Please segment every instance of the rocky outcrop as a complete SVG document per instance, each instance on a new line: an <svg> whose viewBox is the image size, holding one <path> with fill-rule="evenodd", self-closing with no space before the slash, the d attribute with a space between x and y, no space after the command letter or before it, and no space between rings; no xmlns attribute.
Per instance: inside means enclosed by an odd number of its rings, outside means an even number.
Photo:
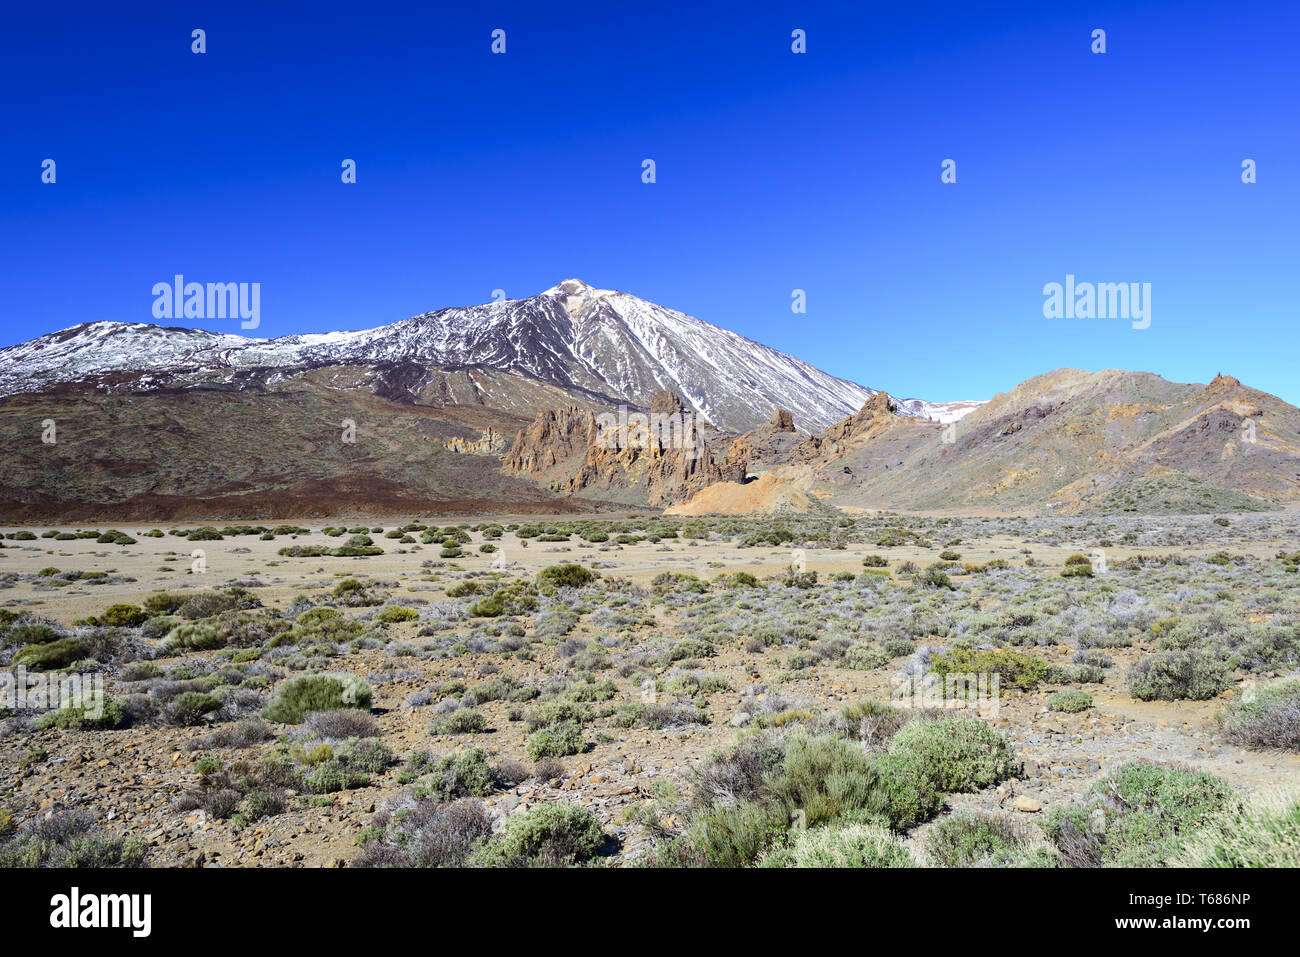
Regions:
<svg viewBox="0 0 1300 957"><path fill-rule="evenodd" d="M451 437L443 441L444 447L450 451L460 454L487 455L499 455L507 451L506 437L501 433L489 428L476 440L459 437Z"/></svg>
<svg viewBox="0 0 1300 957"><path fill-rule="evenodd" d="M723 481L743 482L747 474L747 458L717 461L696 417L675 394L665 391L653 395L648 412L597 413L575 407L541 413L527 429L520 431L504 459L503 468L515 472L523 472L565 494L572 495L598 490L614 497L639 499L650 505L667 505L684 500L708 485Z"/></svg>
<svg viewBox="0 0 1300 957"><path fill-rule="evenodd" d="M796 429L791 411L777 408L773 410L769 422L736 438L728 448L727 457L728 462L748 461L750 468L763 469L782 464L789 460L791 451L799 445L802 436Z"/></svg>
<svg viewBox="0 0 1300 957"><path fill-rule="evenodd" d="M595 417L591 411L577 406L540 412L529 427L518 432L503 461L503 467L509 471L534 474L546 472L585 452L594 442L596 433Z"/></svg>
<svg viewBox="0 0 1300 957"><path fill-rule="evenodd" d="M771 429L781 432L788 432L792 433L796 431L794 426L792 413L788 410L778 408L774 410L769 425Z"/></svg>
<svg viewBox="0 0 1300 957"><path fill-rule="evenodd" d="M898 403L885 392L878 392L865 402L861 410L818 434L809 436L792 451L791 458L794 462L807 463L828 462L876 437L903 419Z"/></svg>

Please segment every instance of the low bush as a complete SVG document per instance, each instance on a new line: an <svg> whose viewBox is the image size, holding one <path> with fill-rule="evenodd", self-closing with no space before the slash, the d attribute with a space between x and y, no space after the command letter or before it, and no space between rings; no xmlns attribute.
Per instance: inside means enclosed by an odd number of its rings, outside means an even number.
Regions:
<svg viewBox="0 0 1300 957"><path fill-rule="evenodd" d="M161 715L167 724L184 727L202 724L207 716L221 708L222 699L214 695L191 691L179 694L169 700L161 709Z"/></svg>
<svg viewBox="0 0 1300 957"><path fill-rule="evenodd" d="M27 824L7 834L0 833L0 868L130 868L143 866L148 852L148 843L141 837L120 837L105 835L96 829L89 814L80 811L38 816Z"/></svg>
<svg viewBox="0 0 1300 957"><path fill-rule="evenodd" d="M35 670L52 670L65 667L87 656L90 649L89 643L81 637L71 636L43 643L27 645L14 655L13 664L22 665Z"/></svg>
<svg viewBox="0 0 1300 957"><path fill-rule="evenodd" d="M1043 823L1044 831L1060 852L1063 862L1073 866L1096 866L1111 864L1126 867L1148 867L1164 864L1192 832L1240 810L1240 803L1223 779L1179 766L1141 761L1125 764L1094 784L1082 802L1051 808Z"/></svg>
<svg viewBox="0 0 1300 957"><path fill-rule="evenodd" d="M1194 649L1180 649L1155 652L1133 665L1127 676L1130 693L1137 700L1205 700L1216 696L1231 685L1229 662Z"/></svg>
<svg viewBox="0 0 1300 957"><path fill-rule="evenodd" d="M1266 686L1257 690L1253 696L1244 696L1230 705L1225 713L1218 717L1223 737L1227 742L1252 749L1274 749L1300 752L1300 679L1293 679Z"/></svg>
<svg viewBox="0 0 1300 957"><path fill-rule="evenodd" d="M482 866L570 866L590 861L605 842L599 819L590 809L566 802L553 802L539 805L509 818L502 833L471 857L471 861Z"/></svg>
<svg viewBox="0 0 1300 957"><path fill-rule="evenodd" d="M433 728L433 733L446 735L479 733L486 728L486 718L479 712L471 708L462 708L455 711L436 722Z"/></svg>
<svg viewBox="0 0 1300 957"><path fill-rule="evenodd" d="M358 867L462 867L474 849L488 840L492 834L492 820L480 800L463 798L446 804L436 797L427 797L415 802L413 806L380 810L362 836L362 851L351 865Z"/></svg>
<svg viewBox="0 0 1300 957"><path fill-rule="evenodd" d="M526 743L527 754L535 761L548 757L561 757L580 753L586 746L581 727L576 721L567 720L539 729L529 736Z"/></svg>
<svg viewBox="0 0 1300 957"><path fill-rule="evenodd" d="M1008 815L977 812L962 812L940 819L927 834L926 853L931 865L946 867L1000 866L1016 859L1026 848L1043 842L1036 829L1020 823Z"/></svg>
<svg viewBox="0 0 1300 957"><path fill-rule="evenodd" d="M376 621L387 624L405 622L417 620L419 616L418 612L411 608L399 606L390 606L382 609L374 615Z"/></svg>
<svg viewBox="0 0 1300 957"><path fill-rule="evenodd" d="M1093 701L1091 695L1084 691L1076 689L1071 689L1054 693L1047 698L1047 708L1053 712L1078 713L1092 707Z"/></svg>
<svg viewBox="0 0 1300 957"><path fill-rule="evenodd" d="M999 675L999 687L1032 690L1046 679L1048 671L1047 662L1015 650L999 650L979 651L963 648L953 648L935 655L930 660L930 672L941 678L949 674L964 675Z"/></svg>
<svg viewBox="0 0 1300 957"><path fill-rule="evenodd" d="M348 708L370 709L372 691L365 682L355 676L347 674L320 674L294 678L282 684L262 714L268 720L291 724L300 724L306 715L314 711Z"/></svg>
<svg viewBox="0 0 1300 957"><path fill-rule="evenodd" d="M690 862L712 867L733 868L750 866L774 845L784 839L789 825L788 817L777 807L752 801L743 801L735 804L720 804L702 811L693 818L685 836L685 843L690 849Z"/></svg>
<svg viewBox="0 0 1300 957"><path fill-rule="evenodd" d="M892 834L886 826L875 823L832 826L799 831L791 845L768 853L758 861L759 867L798 868L894 868L918 866L914 858Z"/></svg>
<svg viewBox="0 0 1300 957"><path fill-rule="evenodd" d="M1258 800L1242 811L1204 828L1190 837L1169 863L1174 867L1197 868L1300 868L1300 801L1293 796L1273 795Z"/></svg>
<svg viewBox="0 0 1300 957"><path fill-rule="evenodd" d="M1019 763L1008 739L977 718L909 722L895 735L886 758L891 764L933 784L936 790L946 792L970 791L988 787L1014 774L1018 769Z"/></svg>
<svg viewBox="0 0 1300 957"><path fill-rule="evenodd" d="M485 796L492 791L494 783L494 774L488 762L486 753L482 749L474 748L444 756L432 765L428 786L429 792L444 800L451 800L464 797Z"/></svg>
<svg viewBox="0 0 1300 957"><path fill-rule="evenodd" d="M130 718L125 707L121 701L111 698L106 698L99 707L69 706L57 711L43 713L35 720L34 727L38 730L54 727L66 729L95 730L108 730L121 728L130 724Z"/></svg>
<svg viewBox="0 0 1300 957"><path fill-rule="evenodd" d="M557 587L582 587L591 583L600 577L598 573L576 563L568 563L544 568L537 575L536 581L539 586L550 585Z"/></svg>
<svg viewBox="0 0 1300 957"><path fill-rule="evenodd" d="M95 620L96 624L113 627L138 627L151 616L138 606L130 604L115 604L110 606Z"/></svg>

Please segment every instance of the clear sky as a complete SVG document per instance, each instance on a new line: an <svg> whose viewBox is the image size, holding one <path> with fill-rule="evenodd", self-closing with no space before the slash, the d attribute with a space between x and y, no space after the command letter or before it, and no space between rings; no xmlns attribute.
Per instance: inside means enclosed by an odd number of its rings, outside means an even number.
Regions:
<svg viewBox="0 0 1300 957"><path fill-rule="evenodd" d="M476 4L6 4L0 36L0 345L92 320L152 321L152 286L182 272L189 280L261 282L261 335L371 327L442 307L534 294L569 276L676 307L877 389L935 400L986 397L1053 367L1144 369L1181 381L1207 381L1220 370L1298 404L1300 213L1300 3L1284 2L770 3L530 3ZM1043 286L1069 274L1081 281L1151 283L1151 326L1137 331L1124 319L1044 319ZM192 29L206 29L207 53L191 54ZM506 55L490 53L494 28L506 30ZM1258 183L1240 182L1244 158L1256 160ZM340 182L343 159L357 161L357 183ZM957 183L941 183L941 162L956 159ZM791 53L793 29L806 30L807 54ZM807 314L791 313L793 289L806 290ZM56 183L41 183L43 159L56 160ZM1090 52L1095 28L1106 30L1106 54ZM195 324L238 334L238 322L211 320ZM656 160L657 183L642 183L644 158Z"/></svg>

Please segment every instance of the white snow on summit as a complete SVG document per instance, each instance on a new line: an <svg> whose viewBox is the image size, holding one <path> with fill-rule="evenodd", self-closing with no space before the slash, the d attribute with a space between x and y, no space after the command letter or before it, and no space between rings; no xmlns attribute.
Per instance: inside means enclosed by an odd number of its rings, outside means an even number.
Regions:
<svg viewBox="0 0 1300 957"><path fill-rule="evenodd" d="M267 370L267 376L320 365L413 363L431 369L484 368L517 373L607 402L644 406L653 394L665 388L679 394L717 427L739 433L768 420L773 408L790 409L799 428L816 432L859 410L875 390L829 375L807 363L686 314L617 291L600 289L570 278L533 297L435 311L369 330L296 335L267 339L135 323L90 322L0 350L0 395L43 390L61 383L90 381L105 389L120 388L123 379L136 389L183 385L192 378L226 370ZM961 415L976 403L929 403L910 399L903 407L913 415Z"/></svg>

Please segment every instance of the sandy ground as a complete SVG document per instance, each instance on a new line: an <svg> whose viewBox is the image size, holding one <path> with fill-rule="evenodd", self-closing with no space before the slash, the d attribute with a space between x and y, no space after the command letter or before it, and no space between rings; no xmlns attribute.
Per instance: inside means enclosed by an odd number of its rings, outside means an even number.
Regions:
<svg viewBox="0 0 1300 957"><path fill-rule="evenodd" d="M339 866L357 854L356 837L379 803L400 791L391 771L369 787L341 793L329 807L293 809L244 829L172 810L171 800L197 780L190 743L206 729L144 728L115 732L25 731L0 738L0 763L9 778L5 803L21 820L54 808L85 807L107 825L148 839L153 865ZM247 536L200 544L169 535L122 547L80 541L6 541L0 556L0 573L33 573L42 568L104 572L128 580L94 586L81 581L56 589L16 580L0 591L0 606L27 607L66 624L118 602L140 603L153 590L213 589L234 581L261 583L255 590L265 605L284 607L305 591L317 595L343 576L396 581L395 598L438 600L453 578L427 584L423 562L438 561L438 546L415 547L372 535L388 553L370 558L287 558L276 553L296 541L283 535L270 542ZM992 722L1008 734L1027 763L1025 776L996 790L951 798L952 807L1008 807L1022 794L1043 810L1079 794L1102 773L1136 756L1179 761L1221 775L1244 793L1300 788L1300 756L1251 752L1219 743L1213 719L1227 699L1196 703L1137 702L1118 687L1090 687L1097 705L1080 716L1051 713L1043 705L1049 691L1009 695ZM709 725L653 731L602 726L587 753L565 759L566 778L524 783L489 800L503 813L548 800L574 800L593 808L621 846L613 861L631 860L648 848L651 835L629 819L662 778L682 782L687 767L736 737L729 720L740 710L745 689L776 674L789 648L752 655L730 648L707 662L707 671L727 677L732 690L708 697ZM603 574L644 585L662 571L689 572L704 578L744 570L761 577L782 573L797 556L790 548L738 548L732 544L676 542L611 545L524 543L507 532L496 554L479 555L477 534L465 556L436 571L490 571L504 559L515 575L569 560L597 564ZM452 677L481 680L486 658L506 673L533 680L552 660L525 662L488 654L448 659L398 658L404 676L375 686L375 707L386 744L399 756L423 747L442 753L474 744L496 757L523 757L524 728L506 718L507 702L483 704L489 731L466 738L431 735L429 710L404 706L410 694ZM781 694L824 711L863 697L889 698L891 668L863 672L818 665L780 686ZM1019 564L1026 546L1039 561L1058 566L1076 547L1052 547L1000 537L960 546L964 562L1004 558ZM880 550L856 545L843 551L807 550L802 557L808 570L860 572L863 555ZM391 669L394 659L380 649L339 658L339 668L364 675ZM938 549L892 548L890 561L932 562ZM1108 549L1108 560L1117 561L1130 553L1197 552L1194 548ZM388 637L419 646L414 623L393 625ZM320 522L300 522L316 531L295 543L342 543L319 533ZM1137 650L1113 651L1118 673L1139 656ZM47 754L36 766L19 771L19 763L35 748ZM1244 550L1271 557L1279 543L1259 542ZM639 689L619 680L620 693L633 700ZM657 624L669 632L677 624L669 614ZM190 571L200 549L205 571ZM134 537L148 528L118 525Z"/></svg>

